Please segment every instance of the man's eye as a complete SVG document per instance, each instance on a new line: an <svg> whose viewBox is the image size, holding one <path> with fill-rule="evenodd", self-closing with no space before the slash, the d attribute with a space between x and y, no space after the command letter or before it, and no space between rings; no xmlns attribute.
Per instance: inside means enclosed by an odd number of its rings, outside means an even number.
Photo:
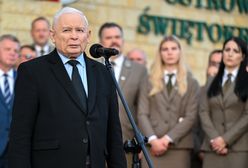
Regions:
<svg viewBox="0 0 248 168"><path fill-rule="evenodd" d="M84 29L79 29L76 31L81 32L85 32Z"/></svg>
<svg viewBox="0 0 248 168"><path fill-rule="evenodd" d="M63 32L68 32L70 30L68 29L64 29Z"/></svg>

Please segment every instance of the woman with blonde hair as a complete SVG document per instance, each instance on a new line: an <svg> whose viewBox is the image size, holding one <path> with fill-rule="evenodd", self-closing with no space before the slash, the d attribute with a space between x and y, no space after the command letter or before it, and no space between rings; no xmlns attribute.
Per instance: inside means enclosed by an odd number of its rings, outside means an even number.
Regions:
<svg viewBox="0 0 248 168"><path fill-rule="evenodd" d="M193 139L191 130L196 118L199 87L197 82L188 71L184 62L181 46L179 40L174 36L168 36L163 39L160 44L158 53L151 68L150 74L144 82L140 94L138 108L138 122L141 130L149 139L148 143L150 144L149 150L155 167L178 168L190 168L190 153L193 146ZM147 167L146 163L142 164Z"/></svg>

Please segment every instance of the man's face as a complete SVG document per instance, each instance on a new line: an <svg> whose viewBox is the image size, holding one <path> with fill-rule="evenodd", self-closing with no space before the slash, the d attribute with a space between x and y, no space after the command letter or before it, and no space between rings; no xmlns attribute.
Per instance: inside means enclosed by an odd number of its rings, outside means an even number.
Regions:
<svg viewBox="0 0 248 168"><path fill-rule="evenodd" d="M135 50L131 52L126 56L129 58L129 59L140 64L145 65L146 63L146 59L144 55L141 51Z"/></svg>
<svg viewBox="0 0 248 168"><path fill-rule="evenodd" d="M65 13L67 14L62 14L59 18L52 31L51 32L51 38L55 45L58 51L65 56L70 57L68 58L77 57L83 52L84 52L86 47L89 42L90 32L88 28L84 19L81 15L77 14Z"/></svg>
<svg viewBox="0 0 248 168"><path fill-rule="evenodd" d="M123 51L124 42L121 30L117 27L109 27L111 28L106 28L102 30L102 33L100 38L100 42L104 47L109 48L113 48L117 49L121 54Z"/></svg>
<svg viewBox="0 0 248 168"><path fill-rule="evenodd" d="M210 58L209 65L207 71L207 75L210 76L215 76L218 72L219 67L221 62L222 57L222 53L218 52L219 53L214 53Z"/></svg>
<svg viewBox="0 0 248 168"><path fill-rule="evenodd" d="M35 22L32 28L31 33L34 43L40 46L43 46L47 44L49 40L50 32L48 23L44 20L39 20Z"/></svg>
<svg viewBox="0 0 248 168"><path fill-rule="evenodd" d="M20 51L19 62L22 63L32 59L36 58L36 52L32 50L29 48L22 48Z"/></svg>
<svg viewBox="0 0 248 168"><path fill-rule="evenodd" d="M15 63L17 62L19 49L19 43L13 41L8 39L6 39L0 42L0 68L3 69L8 70L14 67Z"/></svg>

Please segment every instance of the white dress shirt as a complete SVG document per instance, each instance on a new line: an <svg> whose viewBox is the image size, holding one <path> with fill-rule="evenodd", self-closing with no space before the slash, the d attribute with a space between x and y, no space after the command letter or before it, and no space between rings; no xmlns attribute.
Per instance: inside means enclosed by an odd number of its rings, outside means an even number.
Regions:
<svg viewBox="0 0 248 168"><path fill-rule="evenodd" d="M37 56L37 57L41 56L41 50L42 48L44 52L43 55L45 55L49 53L49 44L47 44L43 47L36 45L35 44L35 48Z"/></svg>
<svg viewBox="0 0 248 168"><path fill-rule="evenodd" d="M77 65L77 69L78 67L79 74L81 78L82 82L83 83L86 94L88 97L88 89L87 78L86 67L85 60L83 54L82 54L75 59L79 62ZM70 59L67 57L58 52L59 55L63 63L68 74L70 78L71 80L72 78L72 72L73 68L68 62Z"/></svg>
<svg viewBox="0 0 248 168"><path fill-rule="evenodd" d="M222 83L222 87L224 85L228 78L228 74L232 74L231 79L232 82L234 82L236 78L238 72L238 68L234 69L232 72L228 72L225 68L224 70L224 73Z"/></svg>
<svg viewBox="0 0 248 168"><path fill-rule="evenodd" d="M114 62L115 65L112 66L114 70L116 80L119 81L121 71L124 60L124 55L121 55L119 56L113 60L109 61L112 62Z"/></svg>
<svg viewBox="0 0 248 168"><path fill-rule="evenodd" d="M164 72L164 78L165 84L167 84L169 80L169 76L167 75L172 74L174 74L171 79L172 83L172 84L174 87L176 83L177 71L178 70L172 70L174 71L170 72L166 70Z"/></svg>

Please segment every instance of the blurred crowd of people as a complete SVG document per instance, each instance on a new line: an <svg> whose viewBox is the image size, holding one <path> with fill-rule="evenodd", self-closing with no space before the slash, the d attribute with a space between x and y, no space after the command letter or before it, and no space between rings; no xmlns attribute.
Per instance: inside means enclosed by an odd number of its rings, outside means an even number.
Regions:
<svg viewBox="0 0 248 168"><path fill-rule="evenodd" d="M222 49L213 49L210 53L206 72L207 82L201 88L183 59L185 59L180 40L174 35L167 36L162 39L153 56L149 56L153 59L152 67L147 70L147 54L141 49L135 48L124 55L124 35L122 27L116 23L109 22L103 24L99 30L99 41L105 48L114 48L119 51L119 55L110 58L114 70L115 76L126 99L133 116L140 130L148 139L147 147L155 167L178 168L248 168L248 162L248 74L247 70L248 58L248 44L240 38L231 37L224 42ZM49 41L50 35L50 22L44 17L38 17L31 24L30 33L34 43L21 45L17 37L10 34L0 35L0 154L0 168L6 168L8 139L11 122L15 81L17 74L17 69L21 63L46 55L56 49ZM130 140L135 136L120 99L118 99L119 109L119 115L122 131L123 142ZM132 153L126 154L128 167L132 167ZM144 158L140 153L142 167L148 167Z"/></svg>

